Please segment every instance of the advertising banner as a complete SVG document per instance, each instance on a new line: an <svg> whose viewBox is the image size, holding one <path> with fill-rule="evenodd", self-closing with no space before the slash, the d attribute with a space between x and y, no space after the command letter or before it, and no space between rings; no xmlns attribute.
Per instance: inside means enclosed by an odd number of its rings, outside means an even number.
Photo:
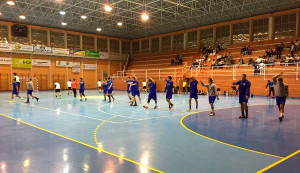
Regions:
<svg viewBox="0 0 300 173"><path fill-rule="evenodd" d="M33 46L29 45L18 44L17 42L17 44L13 44L13 50L16 51L22 51L29 52L33 52Z"/></svg>
<svg viewBox="0 0 300 173"><path fill-rule="evenodd" d="M83 64L83 69L86 70L96 70L97 69L97 65L95 64Z"/></svg>
<svg viewBox="0 0 300 173"><path fill-rule="evenodd" d="M85 55L85 51L81 50L78 50L70 49L69 53L70 51L70 55L83 55L84 56Z"/></svg>
<svg viewBox="0 0 300 173"><path fill-rule="evenodd" d="M52 53L52 48L50 47L38 46L34 46L34 52L47 53Z"/></svg>
<svg viewBox="0 0 300 173"><path fill-rule="evenodd" d="M2 43L0 43L0 50L7 51L11 51L13 47L12 44Z"/></svg>
<svg viewBox="0 0 300 173"><path fill-rule="evenodd" d="M101 52L95 51L85 51L85 56L90 57L97 57L98 58L99 57L99 53Z"/></svg>
<svg viewBox="0 0 300 173"><path fill-rule="evenodd" d="M32 65L35 66L48 66L49 68L50 64L50 60L35 59L32 60Z"/></svg>
<svg viewBox="0 0 300 173"><path fill-rule="evenodd" d="M10 58L4 57L0 57L0 64L12 64L12 59Z"/></svg>
<svg viewBox="0 0 300 173"><path fill-rule="evenodd" d="M17 68L32 68L32 60L30 59L14 58L12 58L12 67Z"/></svg>
<svg viewBox="0 0 300 173"><path fill-rule="evenodd" d="M80 62L74 62L72 68L72 72L75 73L80 73Z"/></svg>
<svg viewBox="0 0 300 173"><path fill-rule="evenodd" d="M56 61L56 66L59 67L70 67L79 66L80 68L80 62L74 62L60 61Z"/></svg>
<svg viewBox="0 0 300 173"><path fill-rule="evenodd" d="M108 53L106 52L99 52L99 58L102 59L108 59Z"/></svg>
<svg viewBox="0 0 300 173"><path fill-rule="evenodd" d="M69 55L69 49L56 48L52 48L52 53L58 55Z"/></svg>

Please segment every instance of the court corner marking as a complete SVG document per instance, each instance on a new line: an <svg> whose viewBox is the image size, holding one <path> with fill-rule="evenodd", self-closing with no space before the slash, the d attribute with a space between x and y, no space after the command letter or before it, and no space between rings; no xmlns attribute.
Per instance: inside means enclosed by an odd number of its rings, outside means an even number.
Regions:
<svg viewBox="0 0 300 173"><path fill-rule="evenodd" d="M270 169L283 162L289 159L289 158L293 157L298 154L300 153L300 150L297 151L291 154L286 157L285 157L278 161L262 169L255 173L262 173Z"/></svg>
<svg viewBox="0 0 300 173"><path fill-rule="evenodd" d="M259 154L269 156L278 158L282 159L285 157L270 154L257 151L241 147L224 142L217 140L201 134L194 131L193 131L187 127L183 124L183 121L186 117L199 113L207 112L207 109L206 111L202 111L190 113L182 117L180 121L182 127L183 127L190 132L195 134L199 136L212 141L235 148ZM217 109L215 110L220 110L234 108L239 107L237 106L235 107L223 108ZM255 105L250 105L253 106L257 106Z"/></svg>
<svg viewBox="0 0 300 173"><path fill-rule="evenodd" d="M98 151L100 151L112 156L125 160L132 163L146 168L153 171L160 173L164 173L164 172L150 167L143 164L129 159L118 155L104 150L103 148L98 148L96 147L85 143L59 134L54 132L37 126L18 119L12 117L2 113L0 113L1 116L8 118L29 126L45 132L52 134L57 136L68 140L85 146L89 147ZM109 120L108 118L107 122Z"/></svg>

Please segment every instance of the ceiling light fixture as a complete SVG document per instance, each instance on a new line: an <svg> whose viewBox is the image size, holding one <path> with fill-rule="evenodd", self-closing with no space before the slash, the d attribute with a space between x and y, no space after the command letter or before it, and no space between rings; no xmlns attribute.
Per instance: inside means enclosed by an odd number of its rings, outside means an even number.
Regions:
<svg viewBox="0 0 300 173"><path fill-rule="evenodd" d="M24 15L20 15L19 18L22 19L26 19L26 16Z"/></svg>
<svg viewBox="0 0 300 173"><path fill-rule="evenodd" d="M61 15L65 15L67 13L64 11L60 11L59 14Z"/></svg>
<svg viewBox="0 0 300 173"><path fill-rule="evenodd" d="M123 24L122 22L118 22L117 24L120 28Z"/></svg>
<svg viewBox="0 0 300 173"><path fill-rule="evenodd" d="M65 22L61 22L61 25L66 26L68 24Z"/></svg>
<svg viewBox="0 0 300 173"><path fill-rule="evenodd" d="M105 12L111 12L112 11L112 7L108 4L105 4L104 7Z"/></svg>
<svg viewBox="0 0 300 173"><path fill-rule="evenodd" d="M95 29L99 32L103 29L100 28Z"/></svg>
<svg viewBox="0 0 300 173"><path fill-rule="evenodd" d="M142 21L148 21L149 19L149 15L147 13L143 13L141 16Z"/></svg>
<svg viewBox="0 0 300 173"><path fill-rule="evenodd" d="M80 17L83 19L87 19L87 16L83 15Z"/></svg>
<svg viewBox="0 0 300 173"><path fill-rule="evenodd" d="M7 1L7 4L11 6L14 6L15 4L15 2L10 0L11 1Z"/></svg>

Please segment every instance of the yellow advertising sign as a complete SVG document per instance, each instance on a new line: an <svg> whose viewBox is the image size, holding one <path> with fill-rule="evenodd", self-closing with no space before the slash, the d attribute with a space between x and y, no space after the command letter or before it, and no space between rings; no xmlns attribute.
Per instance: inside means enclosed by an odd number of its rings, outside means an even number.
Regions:
<svg viewBox="0 0 300 173"><path fill-rule="evenodd" d="M32 60L30 59L14 58L12 58L12 67L17 68L32 68Z"/></svg>

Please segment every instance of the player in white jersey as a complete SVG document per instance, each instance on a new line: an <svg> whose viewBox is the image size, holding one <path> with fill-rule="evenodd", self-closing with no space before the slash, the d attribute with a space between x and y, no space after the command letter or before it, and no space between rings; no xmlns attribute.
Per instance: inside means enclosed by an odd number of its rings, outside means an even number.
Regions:
<svg viewBox="0 0 300 173"><path fill-rule="evenodd" d="M71 84L72 86L72 81L70 79L67 83L68 91L68 95L72 93Z"/></svg>
<svg viewBox="0 0 300 173"><path fill-rule="evenodd" d="M59 94L61 100L62 97L60 91L61 88L59 83L56 81L54 85L55 87L55 95L57 99L57 94Z"/></svg>
<svg viewBox="0 0 300 173"><path fill-rule="evenodd" d="M99 92L101 92L102 83L100 79L97 83Z"/></svg>

